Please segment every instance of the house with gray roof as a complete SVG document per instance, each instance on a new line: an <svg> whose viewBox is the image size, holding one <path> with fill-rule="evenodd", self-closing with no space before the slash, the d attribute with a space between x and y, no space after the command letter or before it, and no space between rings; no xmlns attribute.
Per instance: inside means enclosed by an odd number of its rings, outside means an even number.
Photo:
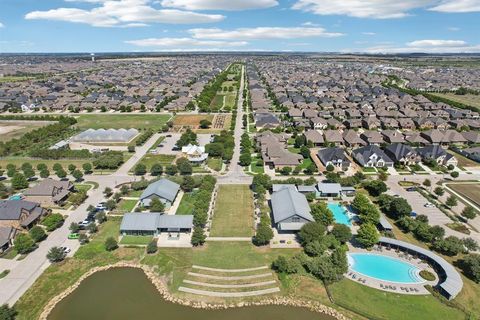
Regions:
<svg viewBox="0 0 480 320"><path fill-rule="evenodd" d="M295 232L300 230L303 225L309 222L313 222L314 218L311 214L310 207L304 194L300 193L294 188L288 188L288 187L272 193L271 200L272 213L275 226L279 232Z"/></svg>
<svg viewBox="0 0 480 320"><path fill-rule="evenodd" d="M6 250L11 246L13 245L13 241L16 235L17 231L18 230L10 226L6 226L8 227L0 227L0 253L2 253Z"/></svg>
<svg viewBox="0 0 480 320"><path fill-rule="evenodd" d="M318 193L317 197L337 197L341 196L342 192L342 188L340 184L338 183L318 183L316 187L318 191Z"/></svg>
<svg viewBox="0 0 480 320"><path fill-rule="evenodd" d="M352 155L359 164L364 167L393 167L394 163L385 153L385 152L375 145L369 145L364 147L359 148L352 151Z"/></svg>
<svg viewBox="0 0 480 320"><path fill-rule="evenodd" d="M408 145L399 143L394 143L386 146L384 150L387 156L391 159L396 163L399 163L403 165L412 165L418 163L421 159L417 152L413 148Z"/></svg>
<svg viewBox="0 0 480 320"><path fill-rule="evenodd" d="M451 165L458 166L458 160L451 154L446 152L441 146L437 145L431 145L420 148L415 149L423 161L435 161L437 164L446 166Z"/></svg>
<svg viewBox="0 0 480 320"><path fill-rule="evenodd" d="M344 150L340 148L334 147L322 149L317 153L317 156L325 167L332 165L337 168L344 170L348 169L350 165L350 162L346 156Z"/></svg>
<svg viewBox="0 0 480 320"><path fill-rule="evenodd" d="M193 215L168 215L160 213L127 213L123 216L120 228L120 233L123 235L147 235L158 236L160 233L165 232L190 233L193 228Z"/></svg>
<svg viewBox="0 0 480 320"><path fill-rule="evenodd" d="M150 184L143 192L140 197L140 201L142 205L148 207L150 203L153 198L159 198L159 200L165 204L166 208L169 208L175 200L176 197L180 189L180 185L169 180L164 178L161 179Z"/></svg>
<svg viewBox="0 0 480 320"><path fill-rule="evenodd" d="M17 229L21 229L23 228L27 229L36 223L39 219L47 214L47 210L41 207L39 203L29 201L21 200L4 200L0 202L0 227L12 227Z"/></svg>
<svg viewBox="0 0 480 320"><path fill-rule="evenodd" d="M52 206L63 203L68 196L74 189L74 185L69 181L61 181L48 178L43 180L36 185L27 189L23 194L26 200L39 203L43 206Z"/></svg>

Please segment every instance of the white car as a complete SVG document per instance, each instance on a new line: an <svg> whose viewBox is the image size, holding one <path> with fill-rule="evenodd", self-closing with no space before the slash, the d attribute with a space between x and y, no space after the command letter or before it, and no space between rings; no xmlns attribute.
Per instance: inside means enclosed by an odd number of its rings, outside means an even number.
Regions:
<svg viewBox="0 0 480 320"><path fill-rule="evenodd" d="M100 211L105 210L106 210L105 202L104 204L103 202L98 204L97 204L95 208L95 209Z"/></svg>
<svg viewBox="0 0 480 320"><path fill-rule="evenodd" d="M67 247L61 247L59 248L63 250L65 254L67 254L71 252L71 249Z"/></svg>
<svg viewBox="0 0 480 320"><path fill-rule="evenodd" d="M433 208L437 207L433 204L429 202L428 202L424 204L424 207L429 208Z"/></svg>

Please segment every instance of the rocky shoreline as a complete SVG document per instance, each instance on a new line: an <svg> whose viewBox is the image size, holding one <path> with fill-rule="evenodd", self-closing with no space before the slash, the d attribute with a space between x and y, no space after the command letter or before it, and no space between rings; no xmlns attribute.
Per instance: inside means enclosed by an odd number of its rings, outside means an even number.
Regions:
<svg viewBox="0 0 480 320"><path fill-rule="evenodd" d="M58 303L79 287L80 284L87 278L97 272L108 270L112 268L120 268L124 267L141 269L147 277L154 285L164 300L169 302L200 309L213 310L241 307L274 305L283 306L300 307L309 309L311 311L325 314L339 320L348 320L348 318L336 310L332 308L316 302L285 297L277 297L269 298L259 301L248 302L224 303L220 304L216 303L198 302L174 297L169 291L167 286L164 282L155 272L151 267L133 263L121 262L111 265L97 267L92 269L80 277L77 282L58 295L51 299L45 307L40 315L39 320L47 320L48 316Z"/></svg>

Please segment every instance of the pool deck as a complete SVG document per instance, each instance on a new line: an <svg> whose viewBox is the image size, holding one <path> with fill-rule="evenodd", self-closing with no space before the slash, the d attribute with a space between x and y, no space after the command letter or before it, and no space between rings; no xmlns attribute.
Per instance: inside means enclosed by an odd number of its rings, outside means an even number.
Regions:
<svg viewBox="0 0 480 320"><path fill-rule="evenodd" d="M381 280L366 276L357 272L356 272L349 268L348 272L344 276L348 279L360 283L369 287L388 292L403 294L418 295L426 295L431 293L424 287L428 284L434 286L438 283L438 280L432 281L427 281L420 283L409 284L392 282ZM416 266L417 267L422 270L426 270L436 275L435 271L426 263L421 261L421 260L405 254L402 252L397 252L392 249L388 251L385 247L380 249L376 246L370 251L349 245L349 253L364 253L384 255L398 259Z"/></svg>

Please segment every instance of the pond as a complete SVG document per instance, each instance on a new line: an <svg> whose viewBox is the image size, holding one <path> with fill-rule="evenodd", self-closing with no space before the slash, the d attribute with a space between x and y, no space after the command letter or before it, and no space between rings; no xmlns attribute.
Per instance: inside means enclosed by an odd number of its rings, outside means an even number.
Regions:
<svg viewBox="0 0 480 320"><path fill-rule="evenodd" d="M181 320L185 319L206 320L243 320L247 319L278 320L311 320L315 319L330 320L334 318L323 314L312 312L304 308L276 306L261 306L238 308L223 310L206 310L196 309L167 302L160 295L154 286L140 269L130 268L114 268L109 270L97 272L83 281L78 288L59 303L49 315L48 320L82 320L87 319L92 320L169 319Z"/></svg>

